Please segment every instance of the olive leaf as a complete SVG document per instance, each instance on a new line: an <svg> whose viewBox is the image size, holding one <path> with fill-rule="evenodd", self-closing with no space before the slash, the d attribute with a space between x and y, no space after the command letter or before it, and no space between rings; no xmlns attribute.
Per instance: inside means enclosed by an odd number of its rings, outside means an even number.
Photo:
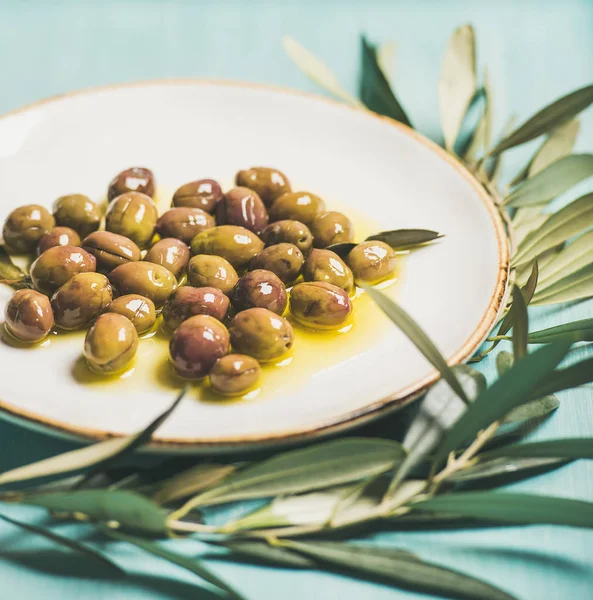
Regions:
<svg viewBox="0 0 593 600"><path fill-rule="evenodd" d="M593 175L593 154L571 154L553 163L533 177L522 183L504 198L505 205L513 208L538 205L544 205L559 195L563 193L581 181Z"/></svg>
<svg viewBox="0 0 593 600"><path fill-rule="evenodd" d="M515 285L513 286L512 297L513 301L511 310L513 311L513 330L512 337L514 358L516 362L527 354L528 328L528 316L525 301L521 289Z"/></svg>
<svg viewBox="0 0 593 600"><path fill-rule="evenodd" d="M496 184L501 171L503 158L501 154L497 154L493 156L489 154L484 157L482 164L482 171L485 170L491 184ZM502 131L502 136L505 136L514 127L516 120L516 115L511 115L506 121Z"/></svg>
<svg viewBox="0 0 593 600"><path fill-rule="evenodd" d="M589 106L593 101L593 84L573 92L555 101L541 110L502 140L490 151L490 155L495 155L515 146L521 145L542 135L572 119Z"/></svg>
<svg viewBox="0 0 593 600"><path fill-rule="evenodd" d="M491 143L493 114L492 105L492 91L488 69L484 69L482 95L483 95L484 105L482 115L463 154L463 161L470 163L475 160L479 153L485 154Z"/></svg>
<svg viewBox="0 0 593 600"><path fill-rule="evenodd" d="M384 242L389 245L394 249L399 250L404 250L423 245L444 237L444 234L435 231L419 229L402 229L396 230L386 231L374 234L366 238L366 242L375 240Z"/></svg>
<svg viewBox="0 0 593 600"><path fill-rule="evenodd" d="M477 88L475 38L474 30L471 25L465 24L454 31L448 43L445 53L439 81L439 110L441 126L443 132L446 150L452 151L463 121Z"/></svg>
<svg viewBox="0 0 593 600"><path fill-rule="evenodd" d="M559 341L570 341L574 342L583 341L593 341L593 318L588 318L548 328L530 333L528 338L529 343L540 344L552 343Z"/></svg>
<svg viewBox="0 0 593 600"><path fill-rule="evenodd" d="M541 305L565 302L569 302L579 300L593 296L593 262L560 279L553 284L547 286L543 289L536 292L532 301L532 305Z"/></svg>
<svg viewBox="0 0 593 600"><path fill-rule="evenodd" d="M210 558L221 560L233 560L236 553L242 558L248 558L257 564L272 565L276 567L281 567L301 569L313 569L317 567L315 561L281 546L271 546L266 542L243 539L232 540L219 542L221 546L231 551L231 553L225 555L215 554Z"/></svg>
<svg viewBox="0 0 593 600"><path fill-rule="evenodd" d="M536 386L532 394L532 398L541 398L564 390L573 388L593 382L593 358L589 358L570 366L552 371L540 384ZM551 347L552 344L543 347Z"/></svg>
<svg viewBox="0 0 593 600"><path fill-rule="evenodd" d="M520 246L525 238L533 231L540 227L550 216L542 211L544 207L538 206L529 206L527 207L517 209L515 216L511 222L512 229L516 245Z"/></svg>
<svg viewBox="0 0 593 600"><path fill-rule="evenodd" d="M345 259L352 250L352 249L358 245L357 243L347 242L341 242L343 243L338 243L327 246L326 250L331 250L343 259Z"/></svg>
<svg viewBox="0 0 593 600"><path fill-rule="evenodd" d="M498 375L501 376L505 374L512 366L514 362L514 358L512 353L505 351L500 351L496 356L496 364Z"/></svg>
<svg viewBox="0 0 593 600"><path fill-rule="evenodd" d="M560 403L556 396L552 395L548 395L538 399L525 403L509 412L502 420L503 423L512 423L532 419L539 419L548 415L559 407Z"/></svg>
<svg viewBox="0 0 593 600"><path fill-rule="evenodd" d="M529 457L521 458L514 458L501 457L488 460L481 460L475 464L454 473L446 479L451 483L466 483L479 481L492 478L504 478L510 474L513 479L523 472L530 473L536 471L540 471L543 467L558 466L566 461L558 458L533 458Z"/></svg>
<svg viewBox="0 0 593 600"><path fill-rule="evenodd" d="M480 462L493 459L521 457L536 458L581 459L593 459L593 438L568 438L566 439L548 440L544 441L511 445L482 453L479 456Z"/></svg>
<svg viewBox="0 0 593 600"><path fill-rule="evenodd" d="M365 106L375 112L401 122L412 128L412 124L394 93L385 75L379 66L376 48L368 42L365 36L361 36L361 69L359 85L359 96Z"/></svg>
<svg viewBox="0 0 593 600"><path fill-rule="evenodd" d="M22 287L26 279L26 274L16 265L12 261L3 244L0 244L0 282L15 287Z"/></svg>

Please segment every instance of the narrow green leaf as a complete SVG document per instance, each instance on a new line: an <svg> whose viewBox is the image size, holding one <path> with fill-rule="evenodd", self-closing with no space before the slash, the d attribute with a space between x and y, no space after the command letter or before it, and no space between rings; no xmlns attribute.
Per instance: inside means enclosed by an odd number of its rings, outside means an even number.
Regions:
<svg viewBox="0 0 593 600"><path fill-rule="evenodd" d="M573 388L593 382L593 358L589 358L565 368L556 370L550 373L534 390L533 397L538 398L550 395L564 390ZM550 345L544 347L550 347Z"/></svg>
<svg viewBox="0 0 593 600"><path fill-rule="evenodd" d="M4 283L8 285L12 285L14 287L22 287L25 281L26 277L25 273L19 267L14 264L4 246L5 245L0 244L0 283Z"/></svg>
<svg viewBox="0 0 593 600"><path fill-rule="evenodd" d="M533 332L529 334L529 343L538 344L542 344L551 343L559 341L569 341L573 342L584 341L593 341L593 318L589 318L572 322Z"/></svg>
<svg viewBox="0 0 593 600"><path fill-rule="evenodd" d="M484 69L482 93L483 95L484 106L482 115L471 137L471 139L463 155L463 160L468 163L472 163L476 159L478 155L485 155L491 143L493 114L492 105L492 90L488 70Z"/></svg>
<svg viewBox="0 0 593 600"><path fill-rule="evenodd" d="M528 317L527 310L523 295L520 289L515 285L512 292L513 304L512 303L513 319L513 331L512 335L514 358L516 362L527 354L528 326Z"/></svg>
<svg viewBox="0 0 593 600"><path fill-rule="evenodd" d="M521 184L504 199L505 205L512 207L519 207L539 205L544 205L559 195L563 193L581 181L593 175L593 155L587 154L572 154L553 163L533 177Z"/></svg>
<svg viewBox="0 0 593 600"><path fill-rule="evenodd" d="M572 119L593 102L593 85L589 85L557 100L544 108L499 142L495 148L489 154L494 155L502 152L507 149L523 144L542 135Z"/></svg>
<svg viewBox="0 0 593 600"><path fill-rule="evenodd" d="M492 184L496 184L502 170L503 157L500 153L493 156L489 153L486 158L483 164L488 176L489 180ZM511 115L507 120L503 128L503 138L514 127L516 120L516 115Z"/></svg>
<svg viewBox="0 0 593 600"><path fill-rule="evenodd" d="M553 395L548 395L526 403L519 406L508 413L503 419L503 423L512 423L532 419L539 419L546 416L558 408L560 404L559 400Z"/></svg>
<svg viewBox="0 0 593 600"><path fill-rule="evenodd" d="M460 398L466 403L470 402L455 375L440 352L429 338L409 314L383 293L373 288L366 288L366 291L384 313L394 322L431 364L440 372L441 376L445 379Z"/></svg>
<svg viewBox="0 0 593 600"><path fill-rule="evenodd" d="M513 354L509 352L505 351L500 351L496 356L496 364L498 375L501 376L505 374L513 366L514 360Z"/></svg>
<svg viewBox="0 0 593 600"><path fill-rule="evenodd" d="M592 263L565 277L535 294L532 303L534 305L541 305L575 301L593 296L593 261Z"/></svg>
<svg viewBox="0 0 593 600"><path fill-rule="evenodd" d="M439 81L439 110L441 126L447 150L452 151L467 110L476 91L477 85L476 69L475 36L472 25L466 24L455 30L448 43L445 53Z"/></svg>
<svg viewBox="0 0 593 600"><path fill-rule="evenodd" d="M376 48L367 41L365 37L361 35L361 70L359 86L359 92L360 98L366 107L375 112L401 122L411 127L413 126L395 95L378 63L377 52Z"/></svg>
<svg viewBox="0 0 593 600"><path fill-rule="evenodd" d="M22 522L0 513L0 519L5 521L28 532L48 539L59 545L67 548L83 555L108 567L115 574L121 576L126 575L125 571L101 553L93 548L74 539L63 536L52 531L29 523Z"/></svg>
<svg viewBox="0 0 593 600"><path fill-rule="evenodd" d="M339 243L330 245L326 249L334 252L344 260L355 246L359 245L357 243L347 242Z"/></svg>
<svg viewBox="0 0 593 600"><path fill-rule="evenodd" d="M413 505L413 509L435 511L468 517L489 519L511 523L526 524L548 524L581 527L593 527L593 503L557 497L551 497L522 493L478 492L460 492L437 496L420 501Z"/></svg>
<svg viewBox="0 0 593 600"><path fill-rule="evenodd" d="M502 457L489 460L480 461L476 464L456 472L446 480L452 483L466 483L484 480L491 478L499 478L511 475L515 477L522 472L527 472L536 471L548 466L557 465L565 461L557 458L510 458Z"/></svg>
<svg viewBox="0 0 593 600"><path fill-rule="evenodd" d="M483 392L477 398L449 431L439 449L434 464L440 464L448 455L452 451L460 447L466 440L474 438L479 431L487 427L493 422L503 417L514 408L530 399L530 394L536 385L544 379L560 362L566 355L570 348L570 343L560 343L547 345L517 361L509 371L502 376Z"/></svg>
<svg viewBox="0 0 593 600"><path fill-rule="evenodd" d="M201 562L196 558L183 556L172 551L156 543L111 529L103 529L103 532L114 539L132 544L140 548L146 552L180 567L195 574L200 578L226 593L227 597L237 600L245 600L245 598L241 595L228 584L216 575Z"/></svg>
<svg viewBox="0 0 593 600"><path fill-rule="evenodd" d="M550 216L542 211L544 207L540 206L530 206L516 209L516 213L511 223L516 246L520 246L528 235L539 228Z"/></svg>
<svg viewBox="0 0 593 600"><path fill-rule="evenodd" d="M479 463L493 459L522 457L535 458L580 459L593 459L593 438L569 438L518 444L503 447L489 451L479 454Z"/></svg>
<svg viewBox="0 0 593 600"><path fill-rule="evenodd" d="M404 250L423 245L444 237L444 235L435 231L419 229L399 229L401 230L384 231L370 236L366 238L367 241L374 240L382 241L386 243L396 250Z"/></svg>
<svg viewBox="0 0 593 600"><path fill-rule="evenodd" d="M250 558L257 563L263 563L286 568L309 569L315 569L316 565L315 561L288 549L280 546L271 546L263 541L243 540L236 540L221 542L221 545L231 551L231 555L215 555L211 558L226 560L235 558L235 553L242 557Z"/></svg>

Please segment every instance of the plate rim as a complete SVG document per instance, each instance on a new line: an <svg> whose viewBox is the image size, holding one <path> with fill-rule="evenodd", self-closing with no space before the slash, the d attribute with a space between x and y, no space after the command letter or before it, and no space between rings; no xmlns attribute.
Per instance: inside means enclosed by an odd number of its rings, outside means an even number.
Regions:
<svg viewBox="0 0 593 600"><path fill-rule="evenodd" d="M487 307L480 321L461 347L446 359L449 365L460 364L469 359L488 335L505 306L509 288L510 254L510 242L506 232L504 221L493 199L483 186L462 163L426 136L402 123L362 108L355 107L321 95L267 83L258 83L212 78L182 77L178 78L162 78L86 87L47 97L1 114L0 122L23 113L70 98L86 96L108 91L155 86L205 85L262 90L314 100L343 110L366 115L398 130L423 145L455 169L474 189L486 208L495 230L499 261L497 282ZM331 418L327 418L313 425L290 429L263 435L257 434L221 437L217 439L153 437L149 446L157 450L209 452L232 451L239 449L260 449L275 445L293 445L341 433L368 423L408 405L424 393L439 378L436 370L427 376L406 386L371 404ZM7 413L12 420L64 437L90 442L95 442L125 435L119 433L72 425L19 407L0 398L0 412Z"/></svg>

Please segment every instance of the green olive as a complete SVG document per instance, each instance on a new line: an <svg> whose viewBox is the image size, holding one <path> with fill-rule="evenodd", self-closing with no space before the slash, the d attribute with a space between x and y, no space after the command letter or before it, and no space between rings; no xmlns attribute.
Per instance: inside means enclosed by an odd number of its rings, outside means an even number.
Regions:
<svg viewBox="0 0 593 600"><path fill-rule="evenodd" d="M158 217L156 205L150 197L138 192L128 192L117 197L109 206L106 216L105 230L116 233L129 238L141 248L146 247L153 237Z"/></svg>
<svg viewBox="0 0 593 600"><path fill-rule="evenodd" d="M200 254L190 259L188 266L188 278L189 284L195 287L213 287L219 289L225 294L229 295L234 287L238 280L238 276L236 270L226 259L220 256Z"/></svg>
<svg viewBox="0 0 593 600"><path fill-rule="evenodd" d="M313 235L315 248L324 248L332 244L347 242L353 242L353 229L351 221L342 213L335 211L319 213L311 225L311 231Z"/></svg>
<svg viewBox="0 0 593 600"><path fill-rule="evenodd" d="M143 167L132 167L121 172L114 177L110 183L108 189L108 200L111 201L122 194L133 191L145 194L150 197L154 197L155 193L155 180L152 171Z"/></svg>
<svg viewBox="0 0 593 600"><path fill-rule="evenodd" d="M241 395L246 393L255 388L261 376L261 369L259 363L253 358L249 356L240 354L229 354L218 359L212 368L209 377L212 388L217 392L224 395Z"/></svg>
<svg viewBox="0 0 593 600"><path fill-rule="evenodd" d="M97 373L109 375L123 371L128 367L136 355L138 344L138 335L132 323L125 317L116 313L106 313L99 316L86 335L84 346L84 355L90 368Z"/></svg>
<svg viewBox="0 0 593 600"><path fill-rule="evenodd" d="M258 234L263 230L268 223L268 214L264 204L256 192L246 187L236 187L225 194L222 200L218 203L216 211L216 220L219 225L226 224L240 226L245 228Z"/></svg>
<svg viewBox="0 0 593 600"><path fill-rule="evenodd" d="M14 293L5 308L5 326L8 332L15 338L26 343L35 343L44 339L49 333L54 325L54 317L48 297L31 289L20 289Z"/></svg>
<svg viewBox="0 0 593 600"><path fill-rule="evenodd" d="M342 289L329 283L317 282L306 282L295 285L291 290L290 303L291 314L297 322L306 326L321 329L334 329L342 327L347 321L352 312L352 303L347 293Z"/></svg>
<svg viewBox="0 0 593 600"><path fill-rule="evenodd" d="M231 295L233 308L238 312L257 307L265 308L277 314L282 315L287 305L288 300L285 286L282 282L273 272L261 269L256 269L246 274L240 278Z"/></svg>
<svg viewBox="0 0 593 600"><path fill-rule="evenodd" d="M209 213L213 212L218 202L222 199L223 195L221 187L215 180L209 179L203 179L187 183L178 188L173 197L172 202L172 206L177 207L186 207L199 208Z"/></svg>
<svg viewBox="0 0 593 600"><path fill-rule="evenodd" d="M81 241L79 235L72 229L68 227L55 227L43 236L39 241L37 248L37 254L40 255L48 249L57 246L81 246Z"/></svg>
<svg viewBox="0 0 593 600"><path fill-rule="evenodd" d="M354 282L353 273L343 260L333 251L321 249L313 249L305 261L303 269L303 276L305 281L313 281L329 283L343 289L347 292L351 292L354 287Z"/></svg>
<svg viewBox="0 0 593 600"><path fill-rule="evenodd" d="M56 291L52 298L51 304L55 319L56 325L63 329L69 330L82 329L104 312L107 307L112 300L112 288L107 277L99 273L78 273Z"/></svg>
<svg viewBox="0 0 593 600"><path fill-rule="evenodd" d="M97 231L86 237L82 242L82 247L96 258L97 264L97 270L104 273L108 273L118 266L127 263L141 260L141 252L137 245L130 239L122 235L105 231Z"/></svg>
<svg viewBox="0 0 593 600"><path fill-rule="evenodd" d="M223 225L201 232L191 241L191 250L193 255L207 254L220 256L228 260L235 269L243 268L263 249L264 244L254 233L242 227L230 225Z"/></svg>
<svg viewBox="0 0 593 600"><path fill-rule="evenodd" d="M176 279L169 270L162 266L145 261L140 261L124 264L119 266L109 273L109 279L119 295L138 294L152 300L157 308L162 306L177 286Z"/></svg>
<svg viewBox="0 0 593 600"><path fill-rule="evenodd" d="M171 338L169 349L170 360L175 370L180 376L190 379L199 379L205 377L219 358L227 354L229 350L229 334L226 328L220 321L208 315L196 315L186 320L176 329Z"/></svg>
<svg viewBox="0 0 593 600"><path fill-rule="evenodd" d="M302 253L295 245L287 243L281 243L265 248L253 259L250 265L250 269L262 269L273 272L280 280L286 284L293 282L299 275L304 262L304 258Z"/></svg>
<svg viewBox="0 0 593 600"><path fill-rule="evenodd" d="M12 211L7 218L3 227L3 239L8 248L17 253L25 253L34 251L40 239L55 226L55 219L43 206L31 204L31 205L22 206Z"/></svg>
<svg viewBox="0 0 593 600"><path fill-rule="evenodd" d="M86 272L94 272L96 268L96 258L82 248L70 246L55 246L47 250L32 263L30 270L30 275L34 288L45 294L50 295L72 278L75 274Z"/></svg>
<svg viewBox="0 0 593 600"><path fill-rule="evenodd" d="M262 231L261 238L267 246L276 245L282 243L289 243L295 245L305 256L310 250L313 243L313 238L311 232L307 226L299 221L291 220L282 220L270 224Z"/></svg>
<svg viewBox="0 0 593 600"><path fill-rule="evenodd" d="M323 200L317 196L308 192L289 192L277 198L270 209L270 221L293 220L299 221L310 227L313 222L319 213L323 212L325 208L325 204Z"/></svg>
<svg viewBox="0 0 593 600"><path fill-rule="evenodd" d="M346 260L354 275L355 280L359 282L373 284L378 283L394 275L397 267L397 255L393 248L384 242L380 241L367 241L359 244L352 249L348 255Z"/></svg>
<svg viewBox="0 0 593 600"><path fill-rule="evenodd" d="M177 279L184 272L189 260L190 254L188 246L180 240L173 238L166 238L159 241L150 249L144 260L166 267Z"/></svg>
<svg viewBox="0 0 593 600"><path fill-rule="evenodd" d="M53 212L57 225L72 228L83 238L95 231L99 229L101 221L101 213L98 206L86 196L81 194L74 194L59 197L54 203L53 208Z"/></svg>
<svg viewBox="0 0 593 600"><path fill-rule="evenodd" d="M280 171L276 169L265 167L254 167L249 169L239 171L236 175L236 185L249 188L256 192L267 207L270 207L277 198L282 195L291 191L291 187L288 178Z"/></svg>
<svg viewBox="0 0 593 600"><path fill-rule="evenodd" d="M233 318L229 326L230 339L234 350L240 353L246 354L255 358L259 361L270 361L280 358L288 352L294 343L294 334L292 326L286 319L264 308L250 308L239 313Z"/></svg>
<svg viewBox="0 0 593 600"><path fill-rule="evenodd" d="M139 334L143 333L151 329L155 323L156 319L156 312L154 303L149 298L136 294L127 294L114 299L107 308L107 312L119 314L129 319Z"/></svg>
<svg viewBox="0 0 593 600"><path fill-rule="evenodd" d="M191 243L192 239L201 232L212 228L216 225L213 217L202 209L186 207L177 207L169 210L162 215L158 220L156 226L157 232L163 237L176 238L187 244Z"/></svg>
<svg viewBox="0 0 593 600"><path fill-rule="evenodd" d="M163 307L162 315L164 324L169 330L174 331L180 326L182 322L193 316L202 314L211 316L222 322L226 318L230 303L229 298L219 290L215 288L183 286L174 291L169 297Z"/></svg>

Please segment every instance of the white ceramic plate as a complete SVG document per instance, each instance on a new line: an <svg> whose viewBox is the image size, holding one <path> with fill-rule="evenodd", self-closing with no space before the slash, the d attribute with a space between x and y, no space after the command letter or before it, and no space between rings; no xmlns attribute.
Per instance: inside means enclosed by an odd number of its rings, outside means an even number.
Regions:
<svg viewBox="0 0 593 600"><path fill-rule="evenodd" d="M267 87L188 80L159 82L112 87L71 94L30 106L0 118L0 220L20 204L39 203L48 206L61 194L80 192L100 201L113 174L132 165L152 167L160 185L160 210L165 209L176 186L200 177L217 178L228 188L237 169L258 165L275 166L286 172L296 189L307 189L325 198L328 206L354 215L359 239L374 230L414 227L433 229L447 234L442 241L403 258L399 283L388 290L420 323L452 363L470 358L493 325L505 294L508 256L503 226L489 198L463 167L427 139L398 123L319 98ZM300 352L298 337L292 364L266 372L259 396L238 402L216 402L196 388L156 434L154 448L203 452L292 443L347 429L401 406L418 396L437 375L427 362L366 297L358 301L358 315L351 333L310 344L304 335ZM122 380L103 385L85 382L81 361L82 335L73 335L29 350L0 343L0 405L5 415L58 434L93 439L136 432L171 402L176 393L168 375L164 345L153 338L141 342L137 368ZM10 289L0 286L0 308L10 296Z"/></svg>

